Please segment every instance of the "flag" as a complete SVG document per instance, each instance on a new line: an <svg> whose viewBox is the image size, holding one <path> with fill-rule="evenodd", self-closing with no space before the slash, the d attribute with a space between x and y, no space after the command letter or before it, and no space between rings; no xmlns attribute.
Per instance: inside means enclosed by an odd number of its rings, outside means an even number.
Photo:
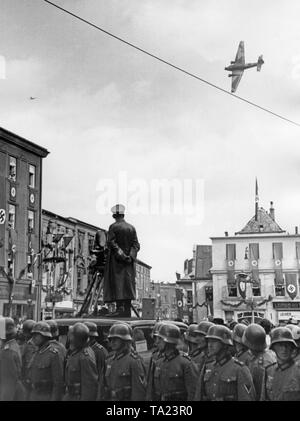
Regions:
<svg viewBox="0 0 300 421"><path fill-rule="evenodd" d="M276 286L280 286L284 285L284 282L282 270L282 260L283 254L282 243L274 243L272 244L273 248L273 255L275 271L275 284Z"/></svg>
<svg viewBox="0 0 300 421"><path fill-rule="evenodd" d="M297 295L297 274L295 273L285 273L286 288L289 295L291 299L294 299Z"/></svg>
<svg viewBox="0 0 300 421"><path fill-rule="evenodd" d="M256 177L255 192L255 221L259 220L258 219L258 204L259 200L258 191L258 184L257 179Z"/></svg>
<svg viewBox="0 0 300 421"><path fill-rule="evenodd" d="M176 272L176 279L179 280L180 280L181 275L179 274L181 273Z"/></svg>
<svg viewBox="0 0 300 421"><path fill-rule="evenodd" d="M55 234L53 237L52 242L57 243L60 241L64 234L63 233L61 234Z"/></svg>
<svg viewBox="0 0 300 421"><path fill-rule="evenodd" d="M226 251L227 271L227 280L228 286L236 285L235 273L235 269L236 249L236 245L234 244L226 244Z"/></svg>
<svg viewBox="0 0 300 421"><path fill-rule="evenodd" d="M176 287L176 292L177 310L177 317L181 319L183 318L183 293L181 289L177 288Z"/></svg>
<svg viewBox="0 0 300 421"><path fill-rule="evenodd" d="M260 282L259 275L258 263L259 255L259 244L257 243L253 243L249 244L249 256L251 273L254 286L259 286Z"/></svg>
<svg viewBox="0 0 300 421"><path fill-rule="evenodd" d="M66 236L64 237L63 238L64 244L64 248L67 248L68 244L69 245L73 238L73 236Z"/></svg>

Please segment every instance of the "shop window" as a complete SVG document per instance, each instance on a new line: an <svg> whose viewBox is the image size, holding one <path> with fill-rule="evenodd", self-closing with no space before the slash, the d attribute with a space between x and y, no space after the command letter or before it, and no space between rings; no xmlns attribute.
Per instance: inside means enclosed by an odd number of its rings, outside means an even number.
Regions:
<svg viewBox="0 0 300 421"><path fill-rule="evenodd" d="M9 173L8 178L12 181L16 181L16 158L10 156L9 159Z"/></svg>
<svg viewBox="0 0 300 421"><path fill-rule="evenodd" d="M36 179L36 167L33 165L29 165L29 187L34 188L35 188L36 181L35 177Z"/></svg>
<svg viewBox="0 0 300 421"><path fill-rule="evenodd" d="M16 217L16 206L11 204L9 204L9 208L8 221L10 228L15 229Z"/></svg>

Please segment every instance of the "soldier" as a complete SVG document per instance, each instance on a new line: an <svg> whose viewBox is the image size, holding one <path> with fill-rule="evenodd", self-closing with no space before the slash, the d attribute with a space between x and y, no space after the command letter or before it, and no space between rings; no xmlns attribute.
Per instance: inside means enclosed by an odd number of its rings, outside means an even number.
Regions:
<svg viewBox="0 0 300 421"><path fill-rule="evenodd" d="M47 320L47 324L50 326L50 330L52 337L52 338L49 343L57 350L61 359L63 366L64 366L65 361L67 352L65 346L60 342L59 341L59 332L57 323L53 320Z"/></svg>
<svg viewBox="0 0 300 421"><path fill-rule="evenodd" d="M67 358L65 371L66 393L63 401L95 401L97 397L98 387L98 373L94 351L88 346L89 330L85 324L78 322L73 325L72 329L69 330L70 338L70 353Z"/></svg>
<svg viewBox="0 0 300 421"><path fill-rule="evenodd" d="M98 396L97 400L102 400L104 393L104 380L106 368L106 360L108 353L106 349L101 345L97 342L96 338L99 336L97 330L97 325L92 322L83 322L88 327L89 331L89 338L88 345L93 351L95 355L96 363L98 374L98 379L99 385L98 392L97 396Z"/></svg>
<svg viewBox="0 0 300 421"><path fill-rule="evenodd" d="M4 340L3 346L0 352L0 401L23 401L25 397L25 391L21 379L21 372L22 362L20 348L16 340L17 331L13 318L5 317L5 333L6 337Z"/></svg>
<svg viewBox="0 0 300 421"><path fill-rule="evenodd" d="M207 401L251 401L255 399L254 388L251 375L248 368L242 363L231 356L230 349L232 345L232 333L226 326L218 325L209 328L206 338L208 342L208 349L209 355L215 357L215 362L203 367L200 377L200 387L197 388L194 400Z"/></svg>
<svg viewBox="0 0 300 421"><path fill-rule="evenodd" d="M36 323L32 330L33 338L34 343L38 349L33 356L29 364L29 375L31 382L31 386L30 401L60 401L63 393L63 367L61 359L58 352L50 342L52 336L50 331L50 327L46 322L43 321Z"/></svg>
<svg viewBox="0 0 300 421"><path fill-rule="evenodd" d="M126 323L115 323L110 329L108 337L110 341L112 352L107 359L107 366L105 376L105 400L116 401L140 401L145 400L146 383L145 374L145 369L141 359L132 347L132 331Z"/></svg>
<svg viewBox="0 0 300 421"><path fill-rule="evenodd" d="M235 355L234 356L240 361L246 364L246 363L250 357L250 354L248 349L242 340L243 334L247 327L243 324L239 323L234 326L232 334L234 347L235 351Z"/></svg>
<svg viewBox="0 0 300 421"><path fill-rule="evenodd" d="M147 400L170 401L185 401L190 400L194 397L197 374L195 366L190 357L186 354L179 352L177 348L180 338L180 330L176 325L169 323L165 323L160 326L158 333L159 341L158 346L160 351L164 356L154 361L153 367L151 375L153 379L150 379L151 389L147 391Z"/></svg>
<svg viewBox="0 0 300 421"><path fill-rule="evenodd" d="M31 387L30 385L31 383L29 376L29 364L34 354L38 349L34 343L32 337L32 330L36 323L34 320L28 319L23 322L22 331L25 341L21 351L22 359L22 376L23 384L25 388L25 399L28 400L29 398Z"/></svg>
<svg viewBox="0 0 300 421"><path fill-rule="evenodd" d="M135 267L134 263L140 248L135 228L124 220L124 215L125 207L122 205L116 205L111 209L115 222L109 227L108 236L108 255L104 271L104 303L116 302L116 312L112 313L106 316L113 317L131 317L131 300L135 299L136 294L135 287Z"/></svg>
<svg viewBox="0 0 300 421"><path fill-rule="evenodd" d="M210 327L214 325L214 323L207 321L201 321L197 326L195 330L195 334L198 342L198 348L196 349L200 350L200 353L197 352L197 356L192 360L197 364L199 374L200 374L202 369L205 364L209 364L213 362L214 361L214 357L208 356L208 350L206 336L208 331Z"/></svg>
<svg viewBox="0 0 300 421"><path fill-rule="evenodd" d="M243 344L248 347L249 351L249 358L246 362L252 376L255 389L256 393L256 400L264 400L264 394L265 390L263 386L265 381L266 368L276 362L276 358L274 352L271 350L266 350L267 346L266 341L266 334L264 328L257 324L249 324L244 332L242 339Z"/></svg>
<svg viewBox="0 0 300 421"><path fill-rule="evenodd" d="M297 346L297 349L295 349L293 357L295 360L296 361L300 360L300 327L296 325L292 324L288 324L287 326L286 324L286 328L290 329L291 333L292 331L292 336Z"/></svg>
<svg viewBox="0 0 300 421"><path fill-rule="evenodd" d="M266 400L277 401L300 401L300 368L299 361L296 363L293 357L294 353L297 346L289 329L285 327L279 327L271 330L271 343L270 348L274 350L277 358L277 364L275 363L267 368L266 373Z"/></svg>

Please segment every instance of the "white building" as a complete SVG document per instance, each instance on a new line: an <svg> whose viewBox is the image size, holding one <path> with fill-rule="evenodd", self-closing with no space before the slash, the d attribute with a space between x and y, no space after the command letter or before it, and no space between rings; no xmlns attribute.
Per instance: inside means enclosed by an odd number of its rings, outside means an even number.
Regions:
<svg viewBox="0 0 300 421"><path fill-rule="evenodd" d="M244 228L233 236L216 237L212 237L212 266L214 302L214 317L220 317L226 320L233 319L239 321L245 318L251 321L253 317L266 317L275 324L286 321L292 316L300 320L300 298L299 281L300 259L300 236L296 227L295 234L290 235L279 227L275 220L275 214L272 201L269 213L262 208L257 208L256 215L248 222ZM243 278L238 275L242 273L249 277ZM254 283L244 283L245 279Z"/></svg>

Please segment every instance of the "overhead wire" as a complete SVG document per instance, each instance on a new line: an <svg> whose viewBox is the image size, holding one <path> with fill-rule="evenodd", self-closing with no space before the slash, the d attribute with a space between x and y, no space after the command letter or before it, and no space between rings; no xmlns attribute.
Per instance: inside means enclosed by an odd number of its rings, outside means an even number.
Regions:
<svg viewBox="0 0 300 421"><path fill-rule="evenodd" d="M300 127L300 123L299 123L281 115L269 109L240 96L234 94L220 87L215 84L210 82L205 79L190 72L156 55L151 53L140 47L118 36L83 18L60 6L48 0L42 0L45 2L73 17L102 32L111 37L135 49L140 52L153 58L175 69L212 87L230 96L246 103L250 105L268 113L274 116L292 124Z"/></svg>

